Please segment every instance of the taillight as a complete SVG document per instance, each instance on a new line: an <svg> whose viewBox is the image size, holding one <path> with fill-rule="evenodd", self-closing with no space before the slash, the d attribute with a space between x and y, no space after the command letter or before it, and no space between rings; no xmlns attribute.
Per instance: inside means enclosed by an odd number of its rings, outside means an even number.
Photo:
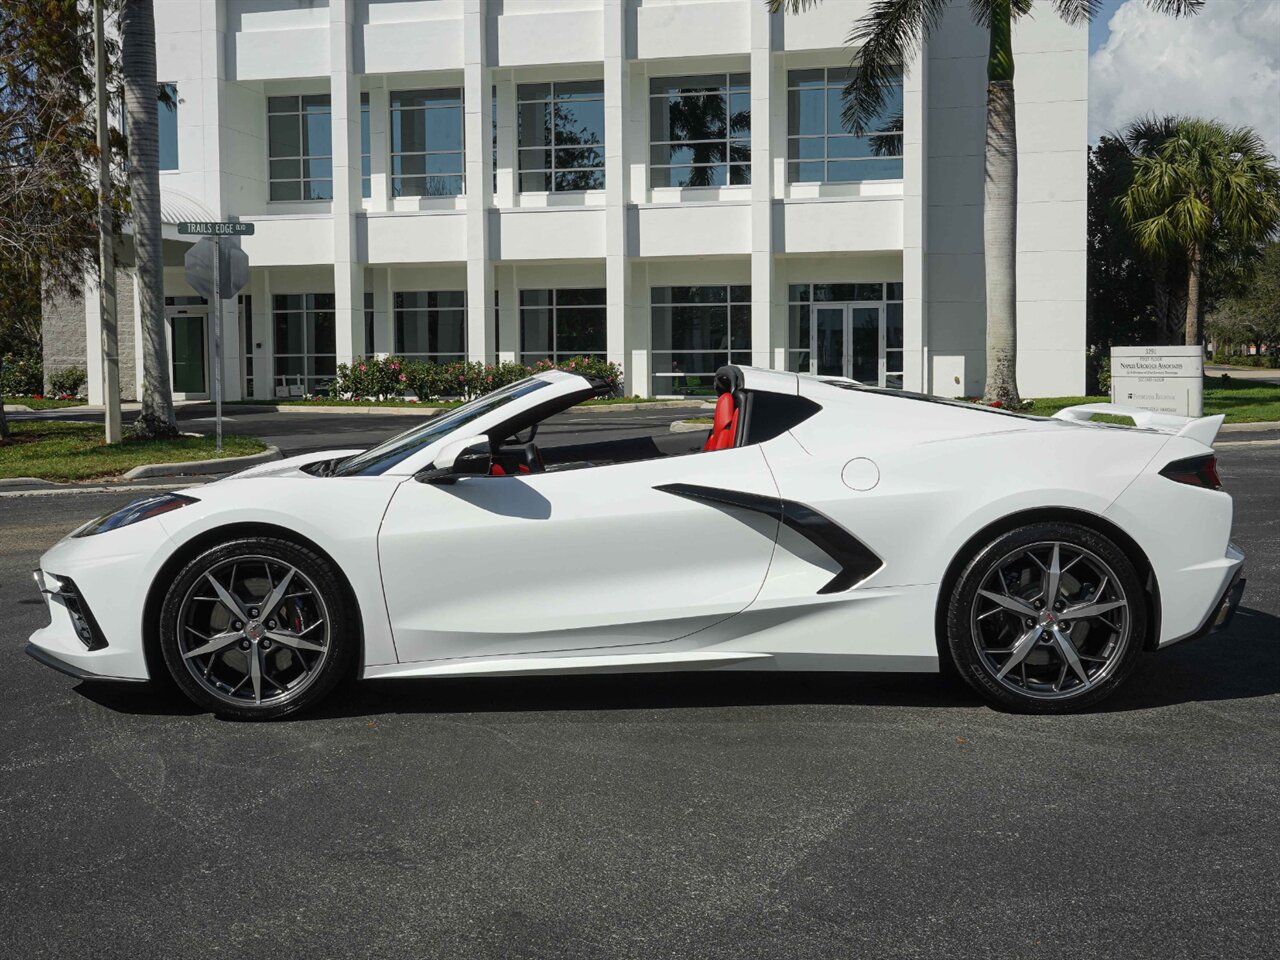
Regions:
<svg viewBox="0 0 1280 960"><path fill-rule="evenodd" d="M1214 490L1221 489L1222 485L1218 474L1216 456L1212 455L1204 455L1177 460L1166 465L1160 472L1162 476L1177 482Z"/></svg>

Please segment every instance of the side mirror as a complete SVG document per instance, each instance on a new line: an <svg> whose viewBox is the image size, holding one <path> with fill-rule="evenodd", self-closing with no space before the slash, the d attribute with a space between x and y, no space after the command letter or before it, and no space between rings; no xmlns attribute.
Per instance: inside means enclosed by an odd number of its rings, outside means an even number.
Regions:
<svg viewBox="0 0 1280 960"><path fill-rule="evenodd" d="M438 484L450 484L464 476L485 476L489 474L492 462L491 446L486 436L474 436L448 442L440 450L431 466L416 475L418 482Z"/></svg>

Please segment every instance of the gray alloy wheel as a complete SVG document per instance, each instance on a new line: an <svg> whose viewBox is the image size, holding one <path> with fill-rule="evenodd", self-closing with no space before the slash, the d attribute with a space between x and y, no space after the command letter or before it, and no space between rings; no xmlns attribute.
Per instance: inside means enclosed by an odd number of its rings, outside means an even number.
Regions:
<svg viewBox="0 0 1280 960"><path fill-rule="evenodd" d="M351 620L345 595L327 559L288 541L255 538L217 546L191 561L171 586L161 614L162 651L174 679L193 700L223 715L247 719L266 719L287 714L323 696L349 666L353 645L345 640Z"/></svg>
<svg viewBox="0 0 1280 960"><path fill-rule="evenodd" d="M1146 632L1146 598L1131 561L1108 539L1090 529L1072 524L1040 524L1018 529L996 539L971 562L955 586L949 607L948 637L956 664L970 685L998 704L1033 712L1061 712L1093 703L1110 693L1134 665Z"/></svg>

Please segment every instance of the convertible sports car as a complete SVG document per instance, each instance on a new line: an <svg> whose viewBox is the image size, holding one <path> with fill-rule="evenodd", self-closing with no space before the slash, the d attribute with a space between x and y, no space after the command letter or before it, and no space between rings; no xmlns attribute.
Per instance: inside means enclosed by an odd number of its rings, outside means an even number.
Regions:
<svg viewBox="0 0 1280 960"><path fill-rule="evenodd" d="M35 574L53 621L32 636L27 652L49 666L82 678L144 680L169 674L194 702L225 716L267 720L313 705L343 679L686 669L956 671L989 703L1025 712L1064 712L1096 703L1122 683L1144 653L1225 625L1242 596L1243 554L1229 542L1233 501L1220 488L1211 444L1223 418L1187 419L1103 405L1069 408L1051 419L790 373L730 366L717 372L715 420L706 434L670 432L586 442L534 442L540 422L600 392L600 384L563 371L540 373L429 420L370 450L312 454L258 467L184 493L148 497L79 528L44 555ZM1088 422L1095 411L1131 414L1136 428Z"/></svg>

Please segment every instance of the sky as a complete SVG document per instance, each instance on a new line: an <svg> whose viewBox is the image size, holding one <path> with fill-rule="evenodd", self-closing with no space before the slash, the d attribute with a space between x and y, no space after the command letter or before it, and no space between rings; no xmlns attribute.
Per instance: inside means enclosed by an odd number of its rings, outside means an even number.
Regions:
<svg viewBox="0 0 1280 960"><path fill-rule="evenodd" d="M1103 10L1090 26L1090 112L1089 135L1091 142L1145 113L1171 114L1178 113L1217 118L1235 125L1250 125L1261 135L1271 152L1280 157L1280 0L1207 0L1201 12L1190 19L1176 19L1154 11L1142 0L1104 0Z"/></svg>

